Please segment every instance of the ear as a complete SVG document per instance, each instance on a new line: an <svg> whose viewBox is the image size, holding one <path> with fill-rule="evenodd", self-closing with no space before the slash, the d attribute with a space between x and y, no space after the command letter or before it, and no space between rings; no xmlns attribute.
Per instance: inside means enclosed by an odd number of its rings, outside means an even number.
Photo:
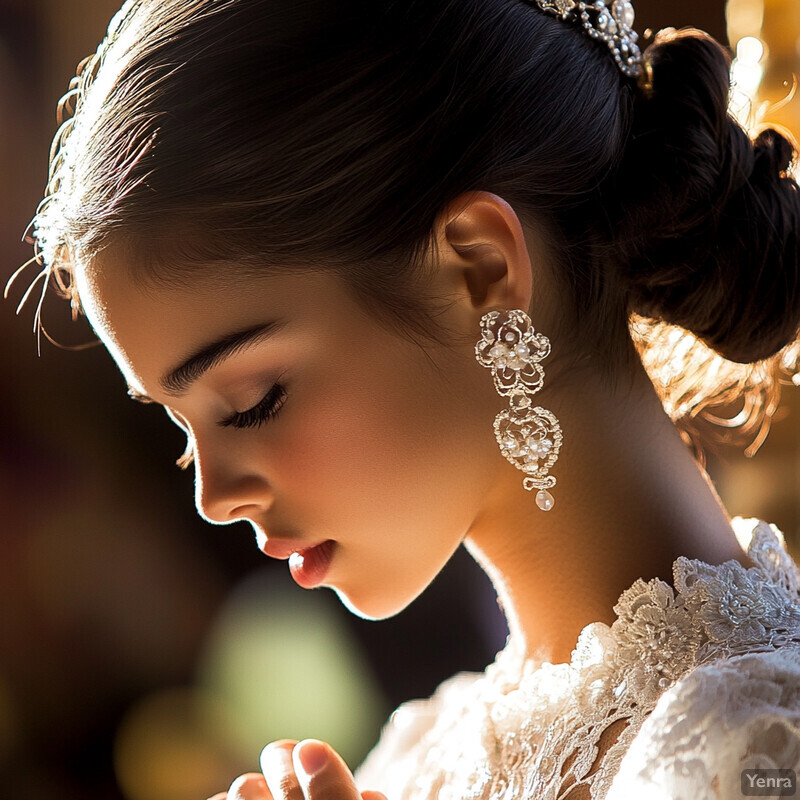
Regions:
<svg viewBox="0 0 800 800"><path fill-rule="evenodd" d="M460 290L466 292L473 309L482 313L495 308L517 308L528 311L533 296L533 270L524 231L517 215L505 200L489 192L479 191L461 195L448 205L440 215L439 226L440 255L443 262L450 261Z"/></svg>

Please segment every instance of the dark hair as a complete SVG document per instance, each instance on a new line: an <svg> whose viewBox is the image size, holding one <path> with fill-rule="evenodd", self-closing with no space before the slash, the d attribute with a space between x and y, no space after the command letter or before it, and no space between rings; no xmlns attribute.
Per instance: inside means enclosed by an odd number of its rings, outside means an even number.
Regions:
<svg viewBox="0 0 800 800"><path fill-rule="evenodd" d="M754 143L728 114L729 56L713 39L698 30L662 31L645 52L645 71L639 82L621 75L606 46L523 0L269 0L129 0L110 26L108 41L82 67L65 104L78 105L55 139L50 186L34 222L40 260L74 301L69 260L90 258L112 240L130 246L147 274L157 280L187 281L202 262L236 261L244 271L295 267L340 269L354 288L409 326L429 320L413 289L438 212L466 190L488 190L505 198L523 220L547 233L561 262L552 266L574 297L577 321L602 351L619 351L632 312L683 326L727 358L748 363L771 357L795 338L800 320L800 198L788 171L794 149L780 133L765 130Z"/></svg>
<svg viewBox="0 0 800 800"><path fill-rule="evenodd" d="M608 199L614 207L616 258L630 287L630 306L644 315L658 317L688 329L728 359L750 363L771 356L796 337L800 313L800 200L797 183L787 175L795 152L790 142L775 130L766 129L753 141L727 113L730 82L728 54L709 37L698 31L663 31L646 53L651 85L637 97L632 132L620 170L614 175Z"/></svg>

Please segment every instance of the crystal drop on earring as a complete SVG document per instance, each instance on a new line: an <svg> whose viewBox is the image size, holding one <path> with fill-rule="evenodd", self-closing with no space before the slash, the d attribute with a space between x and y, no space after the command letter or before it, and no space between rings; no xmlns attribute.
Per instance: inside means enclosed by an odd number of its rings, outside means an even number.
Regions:
<svg viewBox="0 0 800 800"><path fill-rule="evenodd" d="M548 511L552 509L554 505L554 497L546 490L542 489L537 494L535 500L538 507L543 511Z"/></svg>

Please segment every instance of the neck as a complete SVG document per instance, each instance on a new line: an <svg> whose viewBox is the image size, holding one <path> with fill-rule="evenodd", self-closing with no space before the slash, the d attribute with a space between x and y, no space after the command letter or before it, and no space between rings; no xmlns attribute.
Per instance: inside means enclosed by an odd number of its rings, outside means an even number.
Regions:
<svg viewBox="0 0 800 800"><path fill-rule="evenodd" d="M716 565L732 558L751 566L730 528L730 520L705 472L699 467L664 410L645 371L639 363L624 380L611 383L597 376L562 373L557 381L560 393L540 393L536 402L556 413L564 433L563 448L552 472L559 480L552 492L556 504L549 513L537 509L533 494L522 489L522 473L509 464L469 533L465 545L493 581L511 633L531 658L552 663L568 662L581 630L590 622L614 622L613 608L622 592L638 579L660 578L672 584L672 563L681 555Z"/></svg>

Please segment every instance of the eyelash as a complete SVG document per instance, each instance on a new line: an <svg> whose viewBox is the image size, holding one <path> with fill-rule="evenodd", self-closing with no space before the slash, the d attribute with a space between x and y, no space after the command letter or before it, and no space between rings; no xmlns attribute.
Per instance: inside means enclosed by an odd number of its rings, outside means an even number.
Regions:
<svg viewBox="0 0 800 800"><path fill-rule="evenodd" d="M287 396L283 387L276 382L267 393L254 407L243 412L237 412L219 423L222 427L235 427L241 429L259 427L266 422L272 420L277 416L284 404ZM194 462L193 441L189 439L185 451L175 463L182 470L186 469Z"/></svg>
<svg viewBox="0 0 800 800"><path fill-rule="evenodd" d="M280 384L276 383L269 390L263 398L253 407L243 412L236 413L219 423L223 427L231 426L241 429L261 426L262 424L275 418L283 406L286 398L286 392Z"/></svg>

